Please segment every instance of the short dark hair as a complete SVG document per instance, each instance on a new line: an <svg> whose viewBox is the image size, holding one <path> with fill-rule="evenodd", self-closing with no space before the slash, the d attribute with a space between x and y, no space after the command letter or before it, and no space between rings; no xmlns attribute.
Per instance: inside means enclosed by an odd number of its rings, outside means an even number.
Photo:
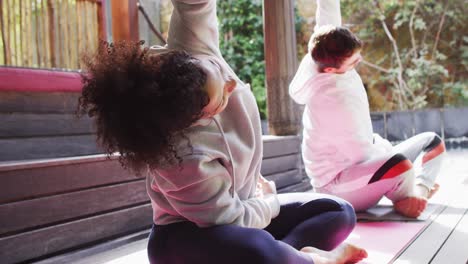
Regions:
<svg viewBox="0 0 468 264"><path fill-rule="evenodd" d="M327 26L322 26L316 29L312 37L312 40L310 44L311 56L318 66L321 73L326 67L338 68L342 65L343 61L350 57L358 50L362 49L362 41L348 29L344 27L325 25Z"/></svg>
<svg viewBox="0 0 468 264"><path fill-rule="evenodd" d="M177 154L176 144L180 138L185 136L185 131L189 127L203 115L202 110L209 102L209 97L205 89L207 75L199 65L197 60L184 51L170 51L156 55L151 53L149 49L142 46L143 43L119 42L111 44L102 41L96 54L84 56L84 62L87 72L82 75L83 88L78 107L79 115L86 114L95 118L98 140L108 154L119 152L121 164L138 172L147 167L153 168L181 159Z"/></svg>

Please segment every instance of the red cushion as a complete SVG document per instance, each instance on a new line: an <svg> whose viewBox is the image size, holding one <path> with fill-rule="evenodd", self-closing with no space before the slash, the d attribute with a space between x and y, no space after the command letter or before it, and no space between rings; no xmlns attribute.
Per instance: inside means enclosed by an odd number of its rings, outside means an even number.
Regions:
<svg viewBox="0 0 468 264"><path fill-rule="evenodd" d="M0 91L17 91L40 92L80 92L82 88L80 73L76 72L70 72L41 69L22 68L16 67L0 67Z"/></svg>

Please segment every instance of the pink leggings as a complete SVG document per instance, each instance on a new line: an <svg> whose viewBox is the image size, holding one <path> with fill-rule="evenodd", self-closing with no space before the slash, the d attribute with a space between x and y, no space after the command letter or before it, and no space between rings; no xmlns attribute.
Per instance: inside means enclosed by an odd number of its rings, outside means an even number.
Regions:
<svg viewBox="0 0 468 264"><path fill-rule="evenodd" d="M384 196L395 202L413 195L415 184L421 184L430 189L432 188L439 172L445 151L445 147L443 142L437 134L430 132L425 132L412 137L401 143L393 147L393 151L387 155L372 158L347 169L343 171L329 184L317 190L317 192L332 194L345 199L353 205L356 211L364 211L377 204L380 199Z"/></svg>

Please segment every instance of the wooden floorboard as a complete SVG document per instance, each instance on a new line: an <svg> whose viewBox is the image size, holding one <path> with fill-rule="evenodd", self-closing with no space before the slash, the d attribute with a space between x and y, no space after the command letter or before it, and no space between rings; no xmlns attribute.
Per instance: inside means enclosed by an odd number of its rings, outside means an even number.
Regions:
<svg viewBox="0 0 468 264"><path fill-rule="evenodd" d="M438 216L431 223L418 237L398 258L394 263L401 264L426 264L430 262L434 255L444 243L450 235L452 231L452 227L457 224L462 216L463 212L456 208L448 207Z"/></svg>
<svg viewBox="0 0 468 264"><path fill-rule="evenodd" d="M54 257L32 263L37 264L61 264L65 263L82 264L98 264L111 263L115 264L119 263L124 264L131 264L135 263L140 264L145 264L149 263L146 252L146 248L148 243L148 237L151 229L146 229L146 230L139 232L110 241L102 243L98 245L78 250ZM132 261L137 257L138 257L138 261Z"/></svg>
<svg viewBox="0 0 468 264"><path fill-rule="evenodd" d="M434 264L459 263L467 263L468 259L468 213L467 215L468 210L465 209L463 216L457 224L455 228L448 238L437 253L434 259L429 263Z"/></svg>
<svg viewBox="0 0 468 264"><path fill-rule="evenodd" d="M446 207L440 213L430 218L428 226L402 253L393 263L402 264L440 264L444 263L457 264L466 264L468 259L468 221L467 217L468 203L466 196L468 189L468 152L464 151L452 151L448 153L445 163L442 168L438 181L441 185L441 189L429 202L442 204Z"/></svg>

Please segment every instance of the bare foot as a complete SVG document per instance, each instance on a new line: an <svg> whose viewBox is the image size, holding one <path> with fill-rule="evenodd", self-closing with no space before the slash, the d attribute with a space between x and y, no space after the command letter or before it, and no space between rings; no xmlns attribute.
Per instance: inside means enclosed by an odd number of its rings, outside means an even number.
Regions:
<svg viewBox="0 0 468 264"><path fill-rule="evenodd" d="M363 249L351 244L347 243L343 243L332 251L326 251L320 250L316 248L310 247L305 247L300 251L311 254L315 264L341 264L356 263L360 261L368 256L367 252Z"/></svg>
<svg viewBox="0 0 468 264"><path fill-rule="evenodd" d="M438 183L435 183L433 187L430 189L424 185L420 184L418 184L415 186L415 190L416 196L420 196L429 199L439 190L440 186Z"/></svg>
<svg viewBox="0 0 468 264"><path fill-rule="evenodd" d="M394 203L394 209L399 213L405 216L413 218L416 218L423 212L427 205L427 199L423 197L409 197Z"/></svg>
<svg viewBox="0 0 468 264"><path fill-rule="evenodd" d="M429 199L432 198L433 195L439 190L440 186L438 183L435 183L431 190L430 190L427 198Z"/></svg>

